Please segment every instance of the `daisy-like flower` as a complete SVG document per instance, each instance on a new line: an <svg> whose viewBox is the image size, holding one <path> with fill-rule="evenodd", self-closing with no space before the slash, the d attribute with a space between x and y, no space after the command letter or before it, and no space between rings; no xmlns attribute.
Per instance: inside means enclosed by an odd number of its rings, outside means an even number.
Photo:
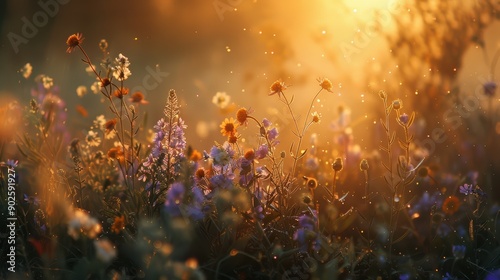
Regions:
<svg viewBox="0 0 500 280"><path fill-rule="evenodd" d="M86 137L86 141L88 145L92 147L93 146L99 146L101 142L101 138L99 137L97 133L91 130L89 130L87 135Z"/></svg>
<svg viewBox="0 0 500 280"><path fill-rule="evenodd" d="M122 96L128 95L129 91L129 89L127 88L120 88L122 89L118 89L113 92L113 95L118 98L121 99L124 97Z"/></svg>
<svg viewBox="0 0 500 280"><path fill-rule="evenodd" d="M287 85L283 82L280 80L276 80L270 87L270 91L269 95L270 95L278 94L279 98L283 92L283 91L287 89Z"/></svg>
<svg viewBox="0 0 500 280"><path fill-rule="evenodd" d="M101 82L98 81L94 82L90 87L90 91L91 89L92 93L97 94L100 92L100 83Z"/></svg>
<svg viewBox="0 0 500 280"><path fill-rule="evenodd" d="M147 104L149 103L145 98L142 92L138 91L137 91L132 94L133 95L129 98L129 102L140 104Z"/></svg>
<svg viewBox="0 0 500 280"><path fill-rule="evenodd" d="M458 197L452 195L452 196L447 197L444 201L442 207L443 212L446 214L452 215L453 214L459 210L460 205L460 201L458 198Z"/></svg>
<svg viewBox="0 0 500 280"><path fill-rule="evenodd" d="M113 75L117 80L122 81L126 80L130 75L131 77L131 73L129 69L130 63L127 57L126 57L120 53L118 57L116 58L115 59L115 67L113 67Z"/></svg>
<svg viewBox="0 0 500 280"><path fill-rule="evenodd" d="M122 216L118 217L119 216L115 217L114 221L111 227L111 231L117 234L119 234L125 227L125 218L122 214Z"/></svg>
<svg viewBox="0 0 500 280"><path fill-rule="evenodd" d="M213 105L214 104L221 109L222 109L226 108L229 104L230 100L230 96L225 92L218 92L213 96L212 101Z"/></svg>
<svg viewBox="0 0 500 280"><path fill-rule="evenodd" d="M53 85L53 79L51 77L47 76L45 76L45 75L41 77L41 80L44 88L46 89L50 89Z"/></svg>
<svg viewBox="0 0 500 280"><path fill-rule="evenodd" d="M116 119L112 119L108 121L104 124L105 134L107 134L111 133L114 129L117 123L117 121Z"/></svg>
<svg viewBox="0 0 500 280"><path fill-rule="evenodd" d="M94 238L101 232L102 228L100 224L97 219L92 217L85 211L81 209L76 209L68 223L68 233L73 239L77 240L80 236L84 235L90 238Z"/></svg>
<svg viewBox="0 0 500 280"><path fill-rule="evenodd" d="M78 97L82 97L87 94L87 87L82 85L78 87L77 86L76 92Z"/></svg>
<svg viewBox="0 0 500 280"><path fill-rule="evenodd" d="M27 79L31 76L33 67L32 66L30 63L26 63L19 71L25 79Z"/></svg>
<svg viewBox="0 0 500 280"><path fill-rule="evenodd" d="M67 53L71 53L75 47L79 46L82 42L84 38L83 38L81 33L77 33L69 36L66 43L68 47L67 49Z"/></svg>
<svg viewBox="0 0 500 280"><path fill-rule="evenodd" d="M248 115L249 113L246 108L240 108L237 112L236 117L238 121L241 125L246 124L247 122Z"/></svg>
<svg viewBox="0 0 500 280"><path fill-rule="evenodd" d="M333 92L332 90L333 86L332 82L328 79L326 78L318 78L319 86L320 84L321 88L329 92Z"/></svg>
<svg viewBox="0 0 500 280"><path fill-rule="evenodd" d="M224 136L230 136L235 135L238 124L237 124L235 119L231 118L230 119L226 118L222 123L220 126L221 130L221 134Z"/></svg>

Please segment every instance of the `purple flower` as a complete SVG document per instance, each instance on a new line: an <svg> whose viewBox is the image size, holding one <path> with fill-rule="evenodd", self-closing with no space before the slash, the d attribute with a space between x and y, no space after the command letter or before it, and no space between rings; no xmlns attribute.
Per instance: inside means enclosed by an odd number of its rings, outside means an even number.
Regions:
<svg viewBox="0 0 500 280"><path fill-rule="evenodd" d="M223 174L219 174L210 178L210 183L215 187L226 189L232 189L233 185L233 182Z"/></svg>
<svg viewBox="0 0 500 280"><path fill-rule="evenodd" d="M404 113L400 115L399 118L400 122L405 125L408 124L409 118L409 116L405 113Z"/></svg>
<svg viewBox="0 0 500 280"><path fill-rule="evenodd" d="M269 153L269 149L267 145L268 144L263 144L255 151L255 155L256 159L261 159L265 158L268 154Z"/></svg>
<svg viewBox="0 0 500 280"><path fill-rule="evenodd" d="M267 131L267 135L270 142L274 142L277 138L279 134L279 133L276 127L273 128Z"/></svg>
<svg viewBox="0 0 500 280"><path fill-rule="evenodd" d="M298 220L299 223L299 227L304 228L311 230L313 230L315 222L314 221L310 216L303 214L305 215L300 216Z"/></svg>
<svg viewBox="0 0 500 280"><path fill-rule="evenodd" d="M470 184L465 184L459 187L460 194L461 193L465 195L468 195L474 193L474 189L472 185Z"/></svg>
<svg viewBox="0 0 500 280"><path fill-rule="evenodd" d="M484 94L487 96L491 97L496 94L495 93L497 88L497 84L494 82L490 81L483 84Z"/></svg>
<svg viewBox="0 0 500 280"><path fill-rule="evenodd" d="M266 128L270 126L272 124L268 119L264 118L262 122L264 127L266 127Z"/></svg>

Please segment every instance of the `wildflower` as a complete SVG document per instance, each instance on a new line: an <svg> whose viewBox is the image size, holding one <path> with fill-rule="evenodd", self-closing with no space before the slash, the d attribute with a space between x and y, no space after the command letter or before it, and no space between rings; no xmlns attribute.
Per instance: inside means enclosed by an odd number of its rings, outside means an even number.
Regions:
<svg viewBox="0 0 500 280"><path fill-rule="evenodd" d="M213 95L212 101L213 105L214 104L221 109L222 109L226 108L229 104L230 100L230 96L225 93L227 92L217 92L214 97Z"/></svg>
<svg viewBox="0 0 500 280"><path fill-rule="evenodd" d="M110 133L114 130L117 123L117 119L115 118L113 119L112 119L108 121L104 124L105 134L109 134Z"/></svg>
<svg viewBox="0 0 500 280"><path fill-rule="evenodd" d="M312 114L312 122L317 123L321 122L320 121L321 115L320 117L319 113L315 112L313 113Z"/></svg>
<svg viewBox="0 0 500 280"><path fill-rule="evenodd" d="M82 85L78 87L77 86L76 92L78 97L82 97L87 94L87 87Z"/></svg>
<svg viewBox="0 0 500 280"><path fill-rule="evenodd" d="M460 194L461 193L465 195L473 194L474 193L474 189L472 185L473 184L465 184L459 187Z"/></svg>
<svg viewBox="0 0 500 280"><path fill-rule="evenodd" d="M210 152L210 156L213 160L215 165L224 166L228 164L234 153L231 149L227 142L222 146L213 146Z"/></svg>
<svg viewBox="0 0 500 280"><path fill-rule="evenodd" d="M125 218L122 214L122 216L116 217L115 218L113 223L111 227L111 231L115 233L115 234L119 234L125 227Z"/></svg>
<svg viewBox="0 0 500 280"><path fill-rule="evenodd" d="M132 94L131 98L129 98L129 101L133 103L143 104L147 104L149 103L145 98L142 92L138 91L136 91L136 92Z"/></svg>
<svg viewBox="0 0 500 280"><path fill-rule="evenodd" d="M86 117L88 116L88 113L86 109L81 105L77 105L76 108L76 110L81 116Z"/></svg>
<svg viewBox="0 0 500 280"><path fill-rule="evenodd" d="M197 178L199 180L205 177L206 176L204 168L200 168L196 170L195 174L195 178Z"/></svg>
<svg viewBox="0 0 500 280"><path fill-rule="evenodd" d="M457 196L450 196L444 200L442 207L443 212L446 214L452 215L453 214L458 211L458 210L460 206L460 202Z"/></svg>
<svg viewBox="0 0 500 280"><path fill-rule="evenodd" d="M267 128L272 124L271 121L267 120L269 119L264 118L262 122L263 126L266 128Z"/></svg>
<svg viewBox="0 0 500 280"><path fill-rule="evenodd" d="M342 170L343 166L343 163L341 158L339 156L338 159L337 157L332 165L332 168L337 172Z"/></svg>
<svg viewBox="0 0 500 280"><path fill-rule="evenodd" d="M393 108L393 109L398 110L402 108L402 101L399 99L395 99L397 100L394 100L392 104Z"/></svg>
<svg viewBox="0 0 500 280"><path fill-rule="evenodd" d="M89 130L87 135L86 137L86 141L88 145L92 147L93 146L99 146L101 142L101 138L99 137L97 133L91 130Z"/></svg>
<svg viewBox="0 0 500 280"><path fill-rule="evenodd" d="M483 84L484 94L489 97L491 97L496 94L497 84L494 82L487 82Z"/></svg>
<svg viewBox="0 0 500 280"><path fill-rule="evenodd" d="M333 85L332 84L330 80L326 78L319 78L318 81L321 88L330 92L332 92Z"/></svg>
<svg viewBox="0 0 500 280"><path fill-rule="evenodd" d="M405 113L404 113L399 116L399 120L403 125L407 125L409 120L409 116Z"/></svg>
<svg viewBox="0 0 500 280"><path fill-rule="evenodd" d="M234 119L232 118L228 119L227 117L222 123L220 126L221 130L221 134L224 136L230 136L235 134L236 133L236 129L238 125L236 124Z"/></svg>
<svg viewBox="0 0 500 280"><path fill-rule="evenodd" d="M31 64L29 63L27 63L18 71L21 72L23 77L26 79L27 79L31 76L33 68Z"/></svg>
<svg viewBox="0 0 500 280"><path fill-rule="evenodd" d="M236 118L241 125L246 124L248 116L248 112L246 108L241 108L237 111Z"/></svg>
<svg viewBox="0 0 500 280"><path fill-rule="evenodd" d="M167 209L172 210L176 209L177 207L182 201L184 197L185 192L185 188L183 184L178 182L174 183L173 183L169 189L166 194L167 198L165 202L165 207L166 205Z"/></svg>
<svg viewBox="0 0 500 280"><path fill-rule="evenodd" d="M108 47L108 43L105 39L101 39L99 43L99 48L100 48L102 52L106 52Z"/></svg>
<svg viewBox="0 0 500 280"><path fill-rule="evenodd" d="M232 189L233 187L233 183L231 179L230 179L226 176L222 174L218 174L210 178L210 182L212 186L212 187L216 187L224 189Z"/></svg>
<svg viewBox="0 0 500 280"><path fill-rule="evenodd" d="M90 238L94 238L100 233L102 228L98 221L94 218L89 216L88 213L81 209L76 209L68 224L68 234L74 239L78 239L83 234Z"/></svg>
<svg viewBox="0 0 500 280"><path fill-rule="evenodd" d="M196 162L200 160L201 160L202 156L202 155L198 150L194 150L190 156L189 160Z"/></svg>
<svg viewBox="0 0 500 280"><path fill-rule="evenodd" d="M273 128L267 131L267 136L269 140L270 141L272 142L277 139L277 138L279 134L279 133L276 127Z"/></svg>
<svg viewBox="0 0 500 280"><path fill-rule="evenodd" d="M270 95L278 94L279 98L283 92L283 91L287 89L287 87L284 82L280 81L282 80L276 80L270 87L270 91L269 95Z"/></svg>
<svg viewBox="0 0 500 280"><path fill-rule="evenodd" d="M453 256L457 259L463 259L465 257L466 247L467 246L461 245L454 245L452 246L452 250Z"/></svg>
<svg viewBox="0 0 500 280"><path fill-rule="evenodd" d="M118 98L120 99L124 98L122 97L126 95L129 93L129 89L127 88L120 88L122 89L118 89L113 92L113 95Z"/></svg>
<svg viewBox="0 0 500 280"><path fill-rule="evenodd" d="M51 77L43 75L41 80L42 80L43 87L46 89L50 89L54 85L53 83L53 79Z"/></svg>
<svg viewBox="0 0 500 280"><path fill-rule="evenodd" d="M112 243L108 240L106 239L102 239L100 240L96 240L95 239L94 244L96 251L96 255L97 259L98 259L106 263L107 263L114 259L117 255L116 250Z"/></svg>
<svg viewBox="0 0 500 280"><path fill-rule="evenodd" d="M360 163L360 169L361 171L365 171L369 169L368 161L365 159L363 159Z"/></svg>
<svg viewBox="0 0 500 280"><path fill-rule="evenodd" d="M129 69L130 63L127 57L126 57L120 53L118 57L116 58L115 59L115 64L116 66L112 68L113 72L113 75L117 80L122 81L126 80L130 75L131 77L131 73Z"/></svg>
<svg viewBox="0 0 500 280"><path fill-rule="evenodd" d="M108 78L103 78L100 84L101 87L105 87L110 85L111 83L110 79Z"/></svg>
<svg viewBox="0 0 500 280"><path fill-rule="evenodd" d="M269 146L268 148L267 144L263 144L256 150L255 155L256 159L262 159L266 157L268 155L269 151Z"/></svg>
<svg viewBox="0 0 500 280"><path fill-rule="evenodd" d="M69 36L66 43L68 47L67 49L67 53L71 53L75 47L79 46L82 42L84 38L83 38L81 33L77 33Z"/></svg>
<svg viewBox="0 0 500 280"><path fill-rule="evenodd" d="M109 149L107 155L109 158L118 159L122 158L123 156L123 152L122 148L118 147L114 147Z"/></svg>
<svg viewBox="0 0 500 280"><path fill-rule="evenodd" d="M244 154L244 158L250 161L253 161L254 160L256 155L255 156L255 151L252 149L247 150Z"/></svg>

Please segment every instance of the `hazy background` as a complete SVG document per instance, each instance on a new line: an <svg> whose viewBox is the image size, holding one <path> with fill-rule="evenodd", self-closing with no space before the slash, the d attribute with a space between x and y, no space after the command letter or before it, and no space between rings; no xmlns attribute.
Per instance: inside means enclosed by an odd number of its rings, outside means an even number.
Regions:
<svg viewBox="0 0 500 280"><path fill-rule="evenodd" d="M209 0L177 1L173 0L125 1L69 0L67 4L59 4L57 13L46 22L26 44L20 44L17 54L8 37L9 32L22 35L23 16L33 23L33 16L43 8L35 1L2 0L0 6L0 95L27 104L34 77L39 74L49 75L60 88L60 94L67 104L69 115L68 124L83 133L95 116L104 113L110 117L106 104L99 103L99 97L91 94L78 98L75 89L81 85L90 86L95 79L85 72L79 50L67 55L65 41L70 34L81 32L85 38L83 45L96 65L101 57L98 44L104 37L108 42L112 59L121 52L130 59L132 75L125 83L130 88L141 84L149 66L170 74L152 90L145 92L150 104L139 110L148 110L150 127L160 117L169 89L176 89L183 105L181 113L190 128L187 134L188 142L206 149L204 141L213 140L224 141L217 128L224 117L233 116L238 106L252 108L257 119L265 117L275 120L285 127L290 123L289 115L275 96L268 98L269 84L280 78L292 86L288 92L296 97L294 105L299 115L303 115L318 88L316 78L328 77L334 83L334 93L323 92L314 110L322 113L320 136L331 139L330 123L338 116L338 105L351 107L354 131L362 145L367 132L377 125L378 113L374 113L373 101L379 101L375 94L381 89L389 89L390 98L408 98L413 92L407 90L395 91L393 85L385 87L388 82L397 83L392 74L398 63L390 60L391 51L388 47L385 34L391 32L393 20L399 13L389 13L392 1L379 0L375 1L350 0L340 1L261 1L253 0L213 1ZM460 86L474 88L480 77L488 75L489 66L483 49L472 46L468 48L458 75ZM359 38L359 32L365 32L369 21L379 23L379 32L363 42L363 46L347 56L344 47ZM498 45L500 25L495 21L485 30L485 48L493 52ZM210 101L217 91L223 91L230 95L232 106L226 110L220 110ZM28 61L34 68L31 78L26 80L17 72ZM78 104L84 105L90 113L87 120L76 113L75 108ZM386 21L377 14L381 11L391 15Z"/></svg>

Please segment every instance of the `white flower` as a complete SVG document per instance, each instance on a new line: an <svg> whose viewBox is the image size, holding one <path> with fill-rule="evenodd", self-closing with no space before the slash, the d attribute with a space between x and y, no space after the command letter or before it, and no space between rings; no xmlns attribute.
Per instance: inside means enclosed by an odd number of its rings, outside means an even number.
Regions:
<svg viewBox="0 0 500 280"><path fill-rule="evenodd" d="M87 87L82 85L78 87L77 88L76 90L78 97L82 97L87 94Z"/></svg>
<svg viewBox="0 0 500 280"><path fill-rule="evenodd" d="M94 94L98 94L100 91L100 83L101 82L97 81L93 83L90 88L91 90Z"/></svg>
<svg viewBox="0 0 500 280"><path fill-rule="evenodd" d="M131 74L130 70L128 68L130 65L128 58L124 56L120 53L118 57L119 58L115 58L115 62L116 66L112 68L113 70L113 75L117 80L122 81L126 80Z"/></svg>
<svg viewBox="0 0 500 280"><path fill-rule="evenodd" d="M50 89L53 85L53 79L48 76L43 76L42 78L42 82L45 89Z"/></svg>
<svg viewBox="0 0 500 280"><path fill-rule="evenodd" d="M100 239L102 240L96 240L95 239L94 244L96 251L96 258L106 263L110 262L111 260L115 258L117 254L116 251L115 247L113 245L109 240L105 239Z"/></svg>
<svg viewBox="0 0 500 280"><path fill-rule="evenodd" d="M106 122L106 120L104 116L105 115L99 115L99 117L98 115L94 121L94 126L95 128L100 130L104 130L104 126Z"/></svg>
<svg viewBox="0 0 500 280"><path fill-rule="evenodd" d="M212 99L212 103L219 107L219 108L223 109L229 105L230 100L230 96L225 93L227 92L217 92L213 98Z"/></svg>
<svg viewBox="0 0 500 280"><path fill-rule="evenodd" d="M87 135L86 137L86 141L89 146L99 146L101 142L101 138L99 137L97 133L91 130L89 130Z"/></svg>
<svg viewBox="0 0 500 280"><path fill-rule="evenodd" d="M32 66L30 63L26 63L19 71L20 71L25 79L27 79L31 76L33 67Z"/></svg>
<svg viewBox="0 0 500 280"><path fill-rule="evenodd" d="M68 223L68 233L73 239L77 240L81 235L85 235L90 238L94 238L101 232L102 228L99 222L94 218L89 216L84 210L80 209L76 209L72 217Z"/></svg>

